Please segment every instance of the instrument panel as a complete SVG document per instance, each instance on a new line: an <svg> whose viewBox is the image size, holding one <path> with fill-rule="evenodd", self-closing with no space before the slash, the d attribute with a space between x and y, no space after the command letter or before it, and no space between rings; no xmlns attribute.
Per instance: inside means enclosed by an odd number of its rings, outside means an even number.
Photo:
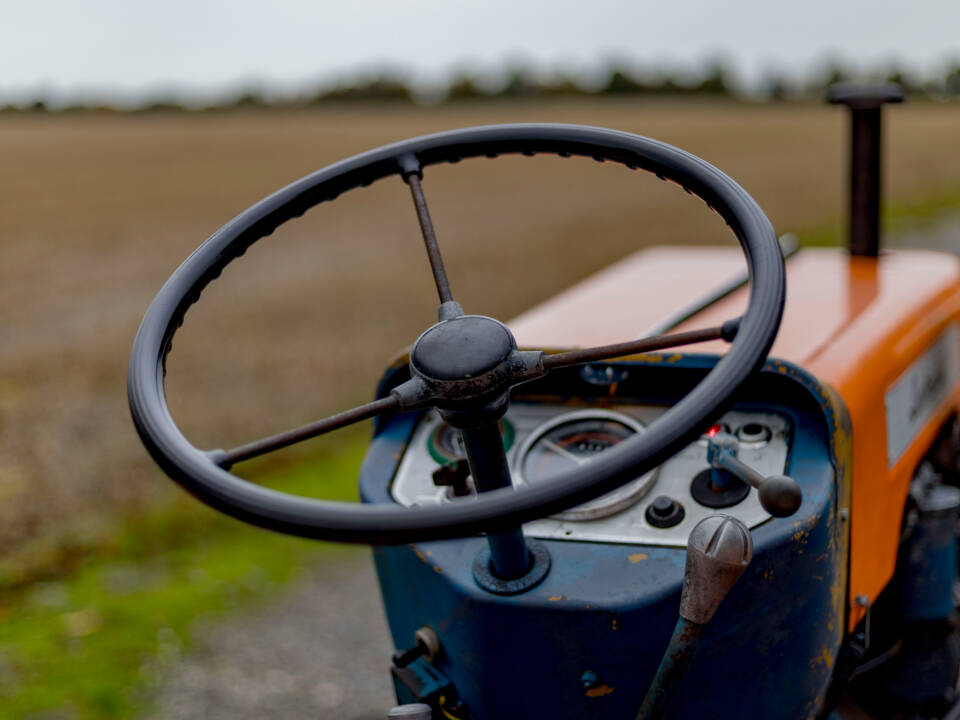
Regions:
<svg viewBox="0 0 960 720"><path fill-rule="evenodd" d="M733 504L720 508L699 503L691 490L695 478L710 469L706 458L707 442L705 435L662 465L607 494L553 516L524 524L524 533L532 537L562 540L672 546L685 546L690 531L701 519L719 512L738 518L751 529L772 517L762 508L754 488ZM603 408L572 409L569 405L514 402L500 425L514 487L550 482L550 478L574 465L588 464L595 456L640 432L666 410L655 406L621 404ZM449 486L437 486L433 476L441 467L453 468L466 459L458 433L433 411L423 416L415 429L390 489L394 501L406 506L472 501L473 494L453 493ZM787 419L774 413L729 411L708 432L730 432L738 438L738 458L765 476L785 473L789 449L790 429Z"/></svg>

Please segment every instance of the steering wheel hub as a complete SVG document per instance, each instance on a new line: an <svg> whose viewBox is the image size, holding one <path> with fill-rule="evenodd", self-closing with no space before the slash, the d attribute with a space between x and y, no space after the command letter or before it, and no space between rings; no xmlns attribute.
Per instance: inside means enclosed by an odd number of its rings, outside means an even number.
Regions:
<svg viewBox="0 0 960 720"><path fill-rule="evenodd" d="M439 381L468 380L486 375L504 363L516 348L516 342L507 327L498 321L488 317L475 315L466 315L438 323L421 335L411 350L411 363L413 370L428 380Z"/></svg>

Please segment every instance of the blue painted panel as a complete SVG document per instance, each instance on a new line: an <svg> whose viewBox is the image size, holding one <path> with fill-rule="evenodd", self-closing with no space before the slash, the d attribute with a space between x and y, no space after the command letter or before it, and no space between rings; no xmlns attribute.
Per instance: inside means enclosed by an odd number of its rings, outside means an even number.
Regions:
<svg viewBox="0 0 960 720"><path fill-rule="evenodd" d="M374 549L374 554L390 626L397 648L410 647L415 629L428 624L438 633L446 653L437 666L451 679L472 713L482 720L521 718L634 718L676 623L686 551L673 548L544 540L552 556L552 568L543 583L520 596L493 596L475 585L471 568L474 556L486 545L482 538L467 539ZM805 498L800 511L791 518L770 521L754 530L755 559L704 632L701 647L671 709L670 717L800 718L813 714L827 685L842 634L846 571L845 532L839 521L838 499L846 494L838 485L831 450L835 419L829 417L809 375L798 382L797 369L785 372L778 367L747 389L742 397L765 402L745 404L743 409L763 408L787 415L795 428L787 471L801 483ZM368 503L389 501L388 486L416 419L400 415L382 425L361 474L361 494ZM586 671L598 677L589 688L581 682Z"/></svg>

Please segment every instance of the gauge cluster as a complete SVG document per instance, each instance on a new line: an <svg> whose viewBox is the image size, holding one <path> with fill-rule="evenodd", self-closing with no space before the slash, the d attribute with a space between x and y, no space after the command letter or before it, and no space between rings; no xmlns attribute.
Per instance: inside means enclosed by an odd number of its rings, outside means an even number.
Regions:
<svg viewBox="0 0 960 720"><path fill-rule="evenodd" d="M709 468L706 457L706 435L657 468L607 494L553 516L523 525L527 536L566 540L674 546L685 546L690 530L704 517L719 512L732 515L752 528L771 518L760 505L756 490L751 489L743 498L720 510L698 503L692 491L694 479ZM500 426L515 487L551 482L552 477L575 466L586 464L599 454L640 432L666 410L660 407L622 404L605 408L574 409L568 404L537 404L514 402ZM441 467L452 468L465 460L459 433L445 423L435 411L425 415L416 428L390 489L395 502L408 506L471 501L473 495L452 493L450 487L436 484L433 476ZM790 425L784 417L770 413L730 411L709 432L730 432L739 440L738 458L764 475L783 474L787 465Z"/></svg>

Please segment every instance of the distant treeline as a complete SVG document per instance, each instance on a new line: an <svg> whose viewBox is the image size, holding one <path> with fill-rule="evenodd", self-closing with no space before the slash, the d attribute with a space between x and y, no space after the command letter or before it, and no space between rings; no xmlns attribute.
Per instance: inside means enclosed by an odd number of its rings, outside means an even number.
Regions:
<svg viewBox="0 0 960 720"><path fill-rule="evenodd" d="M0 102L0 112L152 112L165 111L192 112L264 109L295 109L347 103L399 103L429 105L496 99L537 99L590 96L726 98L734 100L775 102L807 100L823 96L831 84L851 80L898 82L907 94L939 100L960 100L960 61L948 66L939 77L920 79L907 70L887 67L886 72L856 73L836 62L806 81L776 72L767 73L757 86L743 87L724 63L713 63L697 74L657 71L648 72L629 66L611 66L606 75L588 82L576 76L554 73L544 76L520 69L511 70L499 81L463 73L456 75L446 87L425 92L416 88L407 77L387 71L292 96L278 97L255 90L247 90L226 99L206 104L188 103L172 97L159 98L135 107L121 107L95 102L62 105L41 98L22 104Z"/></svg>

